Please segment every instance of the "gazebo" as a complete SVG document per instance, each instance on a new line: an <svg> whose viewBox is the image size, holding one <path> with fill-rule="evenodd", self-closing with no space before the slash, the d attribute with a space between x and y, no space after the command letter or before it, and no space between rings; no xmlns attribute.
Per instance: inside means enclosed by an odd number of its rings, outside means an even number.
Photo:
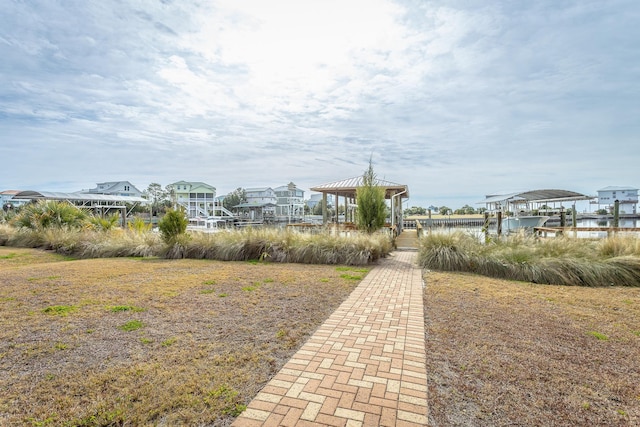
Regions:
<svg viewBox="0 0 640 427"><path fill-rule="evenodd" d="M359 176L316 186L309 190L322 193L322 201L323 225L329 222L327 207L327 198L329 194L335 196L336 208L340 205L341 197L344 204L345 210L344 222L353 222L355 216L357 188L363 186L363 176ZM390 200L391 208L391 226L396 228L397 232L400 232L402 227L402 198L409 198L409 190L407 185L400 184L380 179L375 179L374 185L381 187L385 189L385 198ZM336 214L335 223L339 223L339 218Z"/></svg>

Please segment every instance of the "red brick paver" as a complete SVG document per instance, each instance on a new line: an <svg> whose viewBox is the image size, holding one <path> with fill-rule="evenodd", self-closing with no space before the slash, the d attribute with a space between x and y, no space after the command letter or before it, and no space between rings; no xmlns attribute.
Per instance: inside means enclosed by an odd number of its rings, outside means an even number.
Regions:
<svg viewBox="0 0 640 427"><path fill-rule="evenodd" d="M233 424L234 427L273 426L427 426L427 386L421 270L415 266L415 252L397 251L374 268L344 302L258 394Z"/></svg>

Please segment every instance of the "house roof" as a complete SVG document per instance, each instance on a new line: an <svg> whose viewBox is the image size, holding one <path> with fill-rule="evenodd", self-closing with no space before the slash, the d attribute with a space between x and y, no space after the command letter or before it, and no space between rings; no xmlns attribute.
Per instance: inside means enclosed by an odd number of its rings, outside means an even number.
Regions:
<svg viewBox="0 0 640 427"><path fill-rule="evenodd" d="M594 198L594 197L571 191L555 189L544 189L542 190L535 190L499 195L488 195L484 201L477 203L485 203L483 204L502 202L514 202L518 201L529 202L559 202L566 201L589 200Z"/></svg>
<svg viewBox="0 0 640 427"><path fill-rule="evenodd" d="M246 187L245 192L261 192L269 190L273 191L274 190L270 187L257 187L255 188L247 188Z"/></svg>
<svg viewBox="0 0 640 427"><path fill-rule="evenodd" d="M197 181L193 182L185 181L179 181L171 184L173 186L180 184L181 185L189 185L191 190L192 189L201 187L206 188L212 190L215 192L216 188L210 185L203 182L199 182Z"/></svg>
<svg viewBox="0 0 640 427"><path fill-rule="evenodd" d="M628 190L634 191L638 191L638 189L637 188L618 186L609 186L598 190L599 192L604 191L630 191Z"/></svg>
<svg viewBox="0 0 640 427"><path fill-rule="evenodd" d="M127 185L133 188L138 191L139 191L137 187L129 181L127 180L124 180L120 181L113 181L109 182L97 183L98 187L101 185L109 186L109 190L116 186L120 184Z"/></svg>
<svg viewBox="0 0 640 427"><path fill-rule="evenodd" d="M148 200L140 197L130 196L102 195L104 194L76 193L55 192L43 191L32 191L28 190L19 192L12 198L17 199L29 199L52 200L88 201L122 202L141 203L148 203Z"/></svg>
<svg viewBox="0 0 640 427"><path fill-rule="evenodd" d="M312 188L309 190L323 193L353 196L358 188L363 185L363 176L358 176L324 184ZM380 179L375 179L375 185L386 189L386 196L389 197L393 194L405 192L401 197L408 198L409 194L408 186Z"/></svg>

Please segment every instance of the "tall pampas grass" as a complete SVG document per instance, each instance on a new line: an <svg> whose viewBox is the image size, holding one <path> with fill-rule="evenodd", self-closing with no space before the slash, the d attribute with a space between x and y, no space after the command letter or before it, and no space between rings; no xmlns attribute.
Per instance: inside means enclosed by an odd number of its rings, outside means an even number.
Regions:
<svg viewBox="0 0 640 427"><path fill-rule="evenodd" d="M163 240L158 232L152 231L141 222L124 229L117 228L89 227L81 228L59 227L40 229L16 228L0 223L0 245L41 248L79 258L120 257L159 257L172 259L187 258L233 261L259 260L269 262L288 262L295 263L365 265L386 256L393 250L391 238L384 234L375 234L356 233L350 236L339 236L329 232L309 234L288 229L266 228L250 228L238 230L226 230L215 233L187 232L179 235L169 241Z"/></svg>
<svg viewBox="0 0 640 427"><path fill-rule="evenodd" d="M613 237L602 240L574 239L568 238L538 239L533 235L518 234L486 243L483 243L474 236L460 232L447 235L435 233L424 237L420 242L419 255L419 262L422 267L435 270L469 272L492 277L536 283L584 286L640 286L640 240L628 237Z"/></svg>
<svg viewBox="0 0 640 427"><path fill-rule="evenodd" d="M192 233L189 240L184 243L184 253L178 254L188 258L195 258L244 261L249 260L318 264L336 264L363 265L385 256L392 251L392 244L388 236L380 234L367 235L361 234L345 237L328 233L308 234L287 229L263 228L256 229L249 228L241 230L227 230L216 233Z"/></svg>

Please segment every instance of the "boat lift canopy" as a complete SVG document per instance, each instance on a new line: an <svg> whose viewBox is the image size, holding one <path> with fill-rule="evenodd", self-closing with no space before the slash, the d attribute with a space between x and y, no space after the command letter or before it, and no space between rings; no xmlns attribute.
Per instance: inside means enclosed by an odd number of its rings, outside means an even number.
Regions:
<svg viewBox="0 0 640 427"><path fill-rule="evenodd" d="M70 193L60 192L38 191L32 191L20 191L12 197L15 199L40 200L55 200L75 202L92 207L97 206L123 207L117 205L124 203L131 203L135 204L139 203L146 204L150 201L142 197L128 196L122 196L86 193Z"/></svg>
<svg viewBox="0 0 640 427"><path fill-rule="evenodd" d="M13 199L30 200L51 200L66 201L72 204L80 207L93 209L98 212L104 214L112 209L116 209L121 210L124 218L131 212L127 212L127 203L134 207L138 204L147 204L151 202L143 197L98 194L88 193L73 193L40 191L29 191L20 191L12 197Z"/></svg>
<svg viewBox="0 0 640 427"><path fill-rule="evenodd" d="M498 210L502 207L506 207L509 205L525 205L534 204L538 205L542 204L573 201L588 200L594 199L595 197L586 195L572 191L555 189L544 189L542 190L535 190L498 195L487 195L485 200L478 203L486 204L489 210Z"/></svg>

